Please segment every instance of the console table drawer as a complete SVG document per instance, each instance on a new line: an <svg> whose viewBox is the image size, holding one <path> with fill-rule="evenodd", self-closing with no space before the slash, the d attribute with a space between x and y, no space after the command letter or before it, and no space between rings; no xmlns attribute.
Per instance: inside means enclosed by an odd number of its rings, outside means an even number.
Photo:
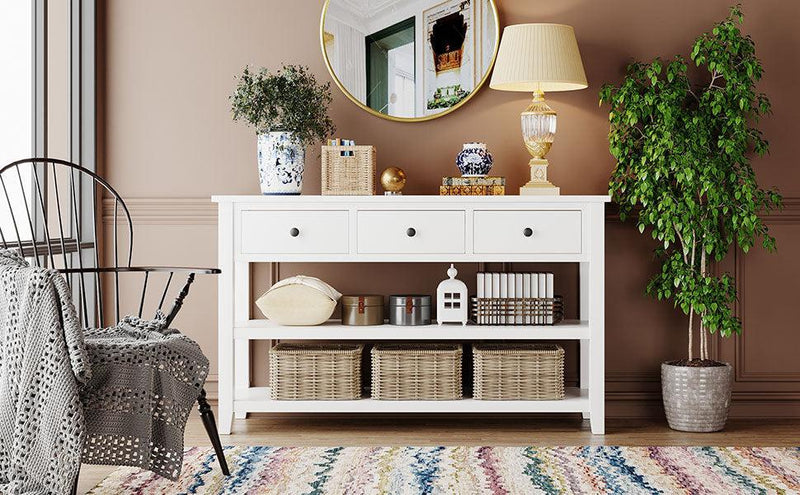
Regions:
<svg viewBox="0 0 800 495"><path fill-rule="evenodd" d="M363 210L358 212L358 252L369 254L460 254L465 252L465 211L435 211L413 210L378 211Z"/></svg>
<svg viewBox="0 0 800 495"><path fill-rule="evenodd" d="M348 211L319 210L315 211L305 210L285 211L264 211L243 211L241 215L241 251L245 254L267 253L272 254L336 254L349 252Z"/></svg>
<svg viewBox="0 0 800 495"><path fill-rule="evenodd" d="M521 211L475 210L474 215L474 252L498 254L505 253L542 254L546 253L561 254L579 254L582 250L582 227L581 210L537 210Z"/></svg>

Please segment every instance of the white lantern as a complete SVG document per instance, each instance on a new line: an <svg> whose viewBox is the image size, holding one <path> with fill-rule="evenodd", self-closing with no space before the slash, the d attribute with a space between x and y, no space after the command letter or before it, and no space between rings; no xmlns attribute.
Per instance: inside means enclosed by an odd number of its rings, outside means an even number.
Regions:
<svg viewBox="0 0 800 495"><path fill-rule="evenodd" d="M449 279L444 280L438 285L437 292L437 319L439 326L444 322L452 322L459 323L466 325L468 318L468 296L467 287L465 283L454 278L458 273L452 263L447 272Z"/></svg>

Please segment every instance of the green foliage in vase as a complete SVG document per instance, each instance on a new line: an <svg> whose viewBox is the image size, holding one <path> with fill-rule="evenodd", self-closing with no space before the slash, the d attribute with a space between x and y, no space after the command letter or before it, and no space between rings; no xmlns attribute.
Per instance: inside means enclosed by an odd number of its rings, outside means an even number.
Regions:
<svg viewBox="0 0 800 495"><path fill-rule="evenodd" d="M303 145L309 145L335 133L335 127L327 112L332 99L330 83L320 84L306 66L286 65L274 73L263 67L257 72L251 72L247 66L240 77L235 91L230 97L234 122L242 120L253 126L258 134L276 131L292 132Z"/></svg>
<svg viewBox="0 0 800 495"><path fill-rule="evenodd" d="M741 333L741 323L731 308L737 297L735 282L729 274L716 274L711 262L720 262L735 244L746 253L758 240L769 251L775 250L775 241L760 215L780 206L782 199L776 190L763 190L758 184L750 160L751 155L765 156L769 145L757 127L760 117L771 112L768 96L756 91L756 83L762 78L762 66L755 53L755 44L749 35L741 34L743 16L740 6L735 6L725 20L714 25L711 32L702 34L693 44L690 59L697 67L702 84L693 84L688 75L688 62L679 55L668 62L656 59L649 63L635 62L630 65L620 86L604 85L600 92L600 103L610 104L610 153L618 160L610 180L610 193L619 207L623 221L637 211L636 221L640 232L650 231L652 237L660 242L656 254L663 263L660 271L648 283L647 292L659 299L671 299L689 318L689 361L693 359L693 331L695 314L700 320L700 359L708 359L707 334L717 332L724 336Z"/></svg>

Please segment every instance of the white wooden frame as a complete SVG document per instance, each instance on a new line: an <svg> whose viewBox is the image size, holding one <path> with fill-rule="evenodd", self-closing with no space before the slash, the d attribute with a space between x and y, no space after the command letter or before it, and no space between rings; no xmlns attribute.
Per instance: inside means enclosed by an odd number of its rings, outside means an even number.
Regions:
<svg viewBox="0 0 800 495"><path fill-rule="evenodd" d="M219 204L219 267L223 270L219 280L219 429L222 434L231 434L233 418L242 419L250 412L296 413L301 412L357 412L492 413L579 412L591 422L593 434L603 434L605 430L604 269L604 204L610 199L606 196L514 196L492 197L410 196L389 197L381 196L353 197L329 196L214 196L212 200ZM569 321L553 326L438 326L404 327L402 337L409 340L578 340L580 349L580 368L579 387L567 389L567 398L557 401L482 401L469 399L454 401L380 401L368 399L349 401L277 401L269 399L268 388L250 386L249 341L254 340L292 339L317 340L398 340L396 326L343 327L336 321L318 326L284 327L263 319L253 319L250 315L250 263L289 262L551 262L578 263L580 268L579 321ZM290 252L253 252L251 241L247 254L241 248L243 235L241 218L244 211L267 211L277 215L305 210L310 212L325 210L347 211L347 222L343 225L348 247L347 253L310 253L306 245L301 254ZM569 252L520 253L519 244L505 253L474 254L474 211L508 212L509 220L528 212L576 210L581 212L579 253L574 251L575 232L565 232L563 237L573 239ZM408 245L399 252L375 253L373 242L368 253L359 253L359 211L385 211L393 219L392 212L429 212L434 219L438 211L459 211L464 213L464 246L450 253L409 252ZM547 246L560 234L551 227ZM287 232L275 232L274 236L287 236Z"/></svg>

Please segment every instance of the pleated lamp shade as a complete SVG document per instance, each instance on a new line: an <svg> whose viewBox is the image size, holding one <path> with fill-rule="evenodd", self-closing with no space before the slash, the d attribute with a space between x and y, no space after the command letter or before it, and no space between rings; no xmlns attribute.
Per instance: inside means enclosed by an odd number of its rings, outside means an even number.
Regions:
<svg viewBox="0 0 800 495"><path fill-rule="evenodd" d="M546 92L585 89L588 85L573 28L567 25L557 24L520 24L505 27L490 84L491 88L499 90L532 92L538 90Z"/></svg>

